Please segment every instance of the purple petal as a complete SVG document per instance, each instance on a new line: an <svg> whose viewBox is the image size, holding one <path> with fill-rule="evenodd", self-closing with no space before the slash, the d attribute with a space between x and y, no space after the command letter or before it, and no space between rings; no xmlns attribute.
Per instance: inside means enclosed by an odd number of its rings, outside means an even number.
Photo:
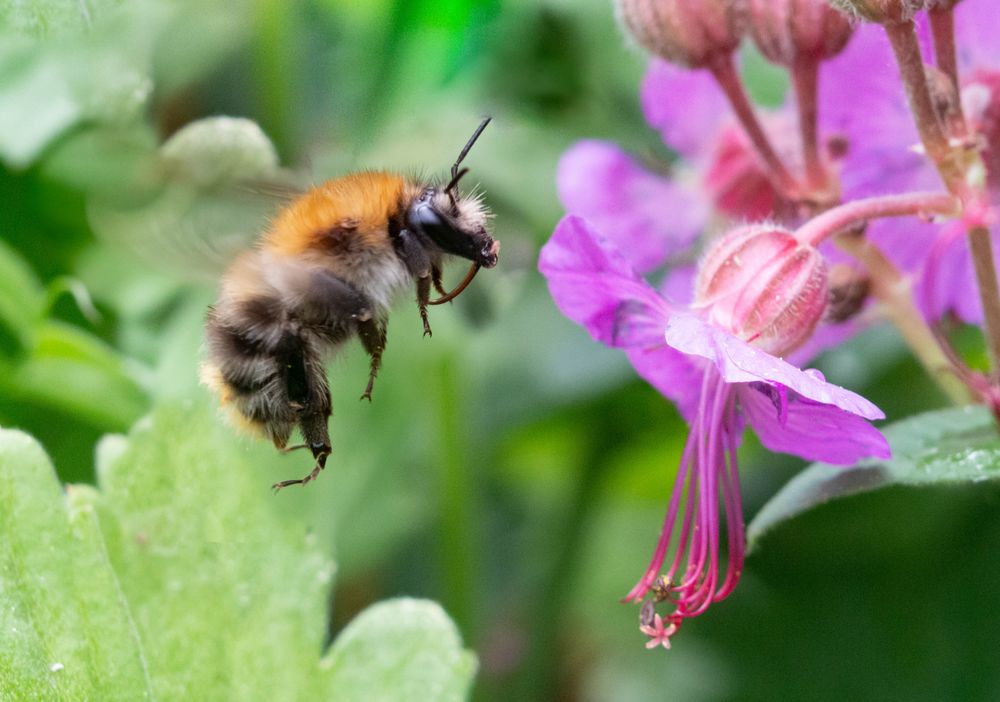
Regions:
<svg viewBox="0 0 1000 702"><path fill-rule="evenodd" d="M949 312L955 313L962 321L972 324L982 324L983 314L969 242L962 223L955 221L943 226L926 258L925 268L919 282L918 297L924 314L931 319L939 319ZM991 228L994 256L1000 246L1000 224Z"/></svg>
<svg viewBox="0 0 1000 702"><path fill-rule="evenodd" d="M636 274L629 261L581 217L567 216L560 221L548 243L542 248L538 268L547 279L551 296L564 315L585 327L596 340L612 346L642 345L647 346L662 344L662 332L665 321L670 316L670 308L651 286Z"/></svg>
<svg viewBox="0 0 1000 702"><path fill-rule="evenodd" d="M960 67L965 70L977 67L987 67L1000 68L1000 42L997 37L1000 26L1000 4L995 0L966 0L955 7L956 42Z"/></svg>
<svg viewBox="0 0 1000 702"><path fill-rule="evenodd" d="M647 171L615 145L607 142L589 140L578 142L563 155L557 171L557 182L560 198L568 213L583 216L610 239L632 263L637 272L645 273L659 267L671 254L687 248L704 227L708 214L708 203L696 192L666 178Z"/></svg>
<svg viewBox="0 0 1000 702"><path fill-rule="evenodd" d="M797 366L802 366L806 365L825 351L840 345L871 326L872 320L860 314L848 320L838 323L821 322L810 337L804 344L789 355L789 362Z"/></svg>
<svg viewBox="0 0 1000 702"><path fill-rule="evenodd" d="M882 193L888 193L940 185L940 181L926 159L913 151L919 139L905 96L892 50L881 26L873 24L861 24L844 52L833 60L825 62L821 70L819 108L822 131L825 137L842 136L848 139L848 151L842 165L842 188L847 199Z"/></svg>
<svg viewBox="0 0 1000 702"><path fill-rule="evenodd" d="M780 384L809 399L836 406L848 412L870 419L881 419L885 415L873 404L857 394L825 381L817 371L803 371L780 359L750 345L734 336L691 315L673 314L666 324L665 338L668 345L682 352L706 358L715 364L725 381L731 383L746 383L764 381Z"/></svg>
<svg viewBox="0 0 1000 702"><path fill-rule="evenodd" d="M641 99L644 113L649 124L660 131L665 143L690 160L694 160L708 153L722 119L730 113L723 93L707 70L692 70L672 65L658 59L650 61L641 89Z"/></svg>
<svg viewBox="0 0 1000 702"><path fill-rule="evenodd" d="M647 348L633 347L625 350L638 375L666 397L675 403L684 419L691 423L696 415L698 407L703 375L703 369L699 367L705 362L677 351L665 345Z"/></svg>
<svg viewBox="0 0 1000 702"><path fill-rule="evenodd" d="M684 264L670 268L659 287L660 293L669 300L680 305L690 305L694 296L694 290L697 274L697 267L692 264Z"/></svg>
<svg viewBox="0 0 1000 702"><path fill-rule="evenodd" d="M772 451L796 455L811 461L820 461L841 465L850 465L865 457L890 458L891 452L888 443L880 431L858 416L828 404L823 404L800 398L785 402L784 408L776 407L774 396L767 392L761 392L756 385L740 386L739 402L763 445Z"/></svg>
<svg viewBox="0 0 1000 702"><path fill-rule="evenodd" d="M915 274L921 271L940 229L940 225L924 221L915 217L903 217L899 218L889 218L871 222L866 230L866 235L892 262L901 271L911 274Z"/></svg>

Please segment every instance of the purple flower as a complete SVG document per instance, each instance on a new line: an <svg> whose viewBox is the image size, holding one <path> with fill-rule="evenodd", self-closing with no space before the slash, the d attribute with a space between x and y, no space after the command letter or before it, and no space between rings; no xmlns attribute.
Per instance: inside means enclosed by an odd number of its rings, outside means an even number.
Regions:
<svg viewBox="0 0 1000 702"><path fill-rule="evenodd" d="M730 594L739 579L744 559L744 531L736 451L745 425L751 425L767 448L834 464L850 464L865 456L889 457L885 438L865 420L884 417L880 410L862 397L825 381L817 371L802 371L759 347L783 350L782 339L800 339L799 329L781 326L788 310L803 309L801 302L814 299L806 276L787 273L788 265L776 266L773 254L739 264L736 277L732 276L732 258L715 262L710 251L701 269L693 307L681 306L666 299L637 273L629 258L582 217L565 216L541 252L539 267L561 312L584 327L598 342L625 349L640 375L677 403L691 426L661 534L648 569L625 599L640 600L658 583L669 582L676 608L669 620L676 625ZM763 275L771 275L788 290L766 285L768 299L786 297L782 308L760 308L756 300L733 299L731 291L741 294ZM791 324L815 325L808 312ZM786 264L799 252L780 249ZM645 632L659 643L671 634ZM773 253L778 245L767 239L766 250ZM758 254L756 249L739 248L740 254ZM676 535L676 546L668 563L668 551ZM728 558L723 556L722 539L727 544ZM734 246L725 239L717 247ZM750 322L763 319L758 329Z"/></svg>

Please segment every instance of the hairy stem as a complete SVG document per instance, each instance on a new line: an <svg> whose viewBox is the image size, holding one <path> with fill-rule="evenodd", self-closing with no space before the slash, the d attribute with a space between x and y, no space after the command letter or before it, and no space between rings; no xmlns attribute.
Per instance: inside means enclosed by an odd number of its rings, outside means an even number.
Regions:
<svg viewBox="0 0 1000 702"><path fill-rule="evenodd" d="M949 190L957 193L963 189L963 172L943 130L933 103L913 22L906 22L883 25L893 49L907 96L909 106L914 118L920 138L926 152L935 165Z"/></svg>
<svg viewBox="0 0 1000 702"><path fill-rule="evenodd" d="M817 246L830 236L839 232L859 225L874 219L902 216L958 215L960 204L957 198L946 193L924 192L917 192L900 195L877 196L848 202L828 210L810 220L797 230L795 234L796 239L802 243Z"/></svg>
<svg viewBox="0 0 1000 702"><path fill-rule="evenodd" d="M758 155L764 163L771 179L778 190L788 196L795 196L799 190L799 186L773 148L758 119L740 78L733 64L731 55L720 56L709 64L708 68L723 91Z"/></svg>
<svg viewBox="0 0 1000 702"><path fill-rule="evenodd" d="M985 334L994 376L1000 371L1000 319L1000 289L998 285L992 242L989 230L984 226L976 226L969 230L968 236L984 317Z"/></svg>
<svg viewBox="0 0 1000 702"><path fill-rule="evenodd" d="M826 181L826 173L819 156L818 141L818 109L817 102L819 61L810 57L798 57L792 68L792 76L798 112L798 118L807 182L811 188L822 188Z"/></svg>
<svg viewBox="0 0 1000 702"><path fill-rule="evenodd" d="M914 303L909 282L878 248L862 235L848 233L834 239L837 245L864 265L870 276L873 296L883 304L888 318L895 325L921 365L946 396L955 404L968 404L972 399L971 393L956 374L950 360Z"/></svg>
<svg viewBox="0 0 1000 702"><path fill-rule="evenodd" d="M935 58L938 70L946 76L954 93L954 100L949 101L945 127L951 136L966 136L967 130L961 100L959 96L959 80L955 39L954 15L952 8L938 8L928 10L933 39Z"/></svg>
<svg viewBox="0 0 1000 702"><path fill-rule="evenodd" d="M951 8L935 8L928 11L933 39L935 57L937 68L947 75L955 86L959 86L955 37L954 16Z"/></svg>

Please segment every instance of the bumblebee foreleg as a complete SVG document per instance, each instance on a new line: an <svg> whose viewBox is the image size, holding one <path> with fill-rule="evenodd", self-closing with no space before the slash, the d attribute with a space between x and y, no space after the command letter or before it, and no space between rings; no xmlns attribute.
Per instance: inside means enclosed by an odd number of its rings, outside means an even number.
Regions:
<svg viewBox="0 0 1000 702"><path fill-rule="evenodd" d="M427 308L429 302L431 285L431 279L429 275L422 277L418 277L416 283L416 288L418 309L423 323L424 332L424 336L432 336L432 331L429 322Z"/></svg>
<svg viewBox="0 0 1000 702"><path fill-rule="evenodd" d="M427 309L435 266L434 267L425 247L418 239L420 235L403 228L399 233L395 243L401 259L409 272L416 280L416 288L418 309L423 325L425 337L432 335Z"/></svg>

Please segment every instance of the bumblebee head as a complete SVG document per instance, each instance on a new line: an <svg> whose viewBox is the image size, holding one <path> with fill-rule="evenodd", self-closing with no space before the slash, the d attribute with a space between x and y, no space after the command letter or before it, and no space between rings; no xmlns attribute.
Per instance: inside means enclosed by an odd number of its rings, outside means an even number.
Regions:
<svg viewBox="0 0 1000 702"><path fill-rule="evenodd" d="M410 206L407 215L409 224L439 246L444 252L463 257L483 267L492 268L497 264L500 245L488 234L486 224L490 214L478 195L463 196L459 194L458 183L469 170L459 166L491 119L485 118L463 148L451 169L451 179L444 188L427 187Z"/></svg>
<svg viewBox="0 0 1000 702"><path fill-rule="evenodd" d="M409 208L407 219L412 227L426 236L445 252L465 258L487 268L493 268L498 262L499 244L488 233L486 226L489 213L478 197L457 197L452 204L452 193L427 187Z"/></svg>

